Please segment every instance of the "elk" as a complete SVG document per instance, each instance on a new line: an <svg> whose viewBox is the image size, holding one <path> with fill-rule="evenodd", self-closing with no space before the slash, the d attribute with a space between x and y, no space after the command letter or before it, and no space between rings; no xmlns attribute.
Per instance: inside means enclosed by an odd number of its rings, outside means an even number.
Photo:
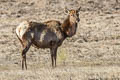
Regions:
<svg viewBox="0 0 120 80"><path fill-rule="evenodd" d="M62 42L68 37L73 37L71 36L75 35L78 24L78 23L80 20L79 16L79 12L81 7L76 10L72 9L71 10L65 9L65 11L68 15L66 19L65 19L62 24L60 21L52 20L51 20L44 22L40 23L31 21L23 21L16 29L16 34L18 38L21 43L23 48L22 51L22 62L21 60L22 69L24 69L24 66L27 70L26 54L29 49L31 46L32 45L33 45L38 48L49 48L50 50L52 63L52 67L56 67L57 50L60 45L61 47Z"/></svg>

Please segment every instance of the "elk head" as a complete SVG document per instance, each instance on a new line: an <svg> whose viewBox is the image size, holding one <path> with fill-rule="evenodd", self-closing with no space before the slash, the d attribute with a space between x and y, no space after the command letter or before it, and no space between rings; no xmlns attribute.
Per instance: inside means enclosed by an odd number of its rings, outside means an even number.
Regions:
<svg viewBox="0 0 120 80"><path fill-rule="evenodd" d="M79 12L81 8L80 6L77 10L72 10L74 9L71 10L65 9L65 13L69 14L68 15L68 21L66 21L66 28L67 26L66 31L66 35L69 37L73 36L76 32L77 26L77 24L80 20L79 16Z"/></svg>

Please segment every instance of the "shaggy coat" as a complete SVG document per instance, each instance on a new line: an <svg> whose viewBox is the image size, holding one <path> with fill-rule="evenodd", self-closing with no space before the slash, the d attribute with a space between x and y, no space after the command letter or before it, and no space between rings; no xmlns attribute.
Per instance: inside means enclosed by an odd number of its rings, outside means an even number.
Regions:
<svg viewBox="0 0 120 80"><path fill-rule="evenodd" d="M79 17L79 13L78 13L80 9L80 8L77 10L66 10L66 14L67 13L69 14L67 18L62 22L64 23L60 23L60 22L55 20L51 20L46 22L41 23L26 21L22 22L16 29L16 34L21 43L23 47L22 54L22 69L24 69L24 63L26 68L27 70L26 55L26 54L29 49L31 45L33 45L38 48L48 48L50 49L52 64L53 67L56 66L57 48L58 50L58 48L67 37L73 37L71 36L75 35L78 23L80 21Z"/></svg>

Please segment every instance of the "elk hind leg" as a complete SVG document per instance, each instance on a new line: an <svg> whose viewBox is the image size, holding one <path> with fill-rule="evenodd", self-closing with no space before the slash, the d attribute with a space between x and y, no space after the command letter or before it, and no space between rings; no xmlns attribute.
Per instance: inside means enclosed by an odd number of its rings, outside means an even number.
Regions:
<svg viewBox="0 0 120 80"><path fill-rule="evenodd" d="M27 70L27 65L26 58L26 54L30 47L32 43L28 43L25 47L24 45L24 49L22 51L22 69L24 69L24 65L25 63L25 67Z"/></svg>

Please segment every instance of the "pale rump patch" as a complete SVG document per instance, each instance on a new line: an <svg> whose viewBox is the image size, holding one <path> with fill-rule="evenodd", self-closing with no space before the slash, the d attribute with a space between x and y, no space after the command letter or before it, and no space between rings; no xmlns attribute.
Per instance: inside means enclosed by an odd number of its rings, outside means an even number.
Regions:
<svg viewBox="0 0 120 80"><path fill-rule="evenodd" d="M26 21L24 21L16 28L16 32L20 39L22 40L22 38L25 33L30 26L30 22Z"/></svg>

